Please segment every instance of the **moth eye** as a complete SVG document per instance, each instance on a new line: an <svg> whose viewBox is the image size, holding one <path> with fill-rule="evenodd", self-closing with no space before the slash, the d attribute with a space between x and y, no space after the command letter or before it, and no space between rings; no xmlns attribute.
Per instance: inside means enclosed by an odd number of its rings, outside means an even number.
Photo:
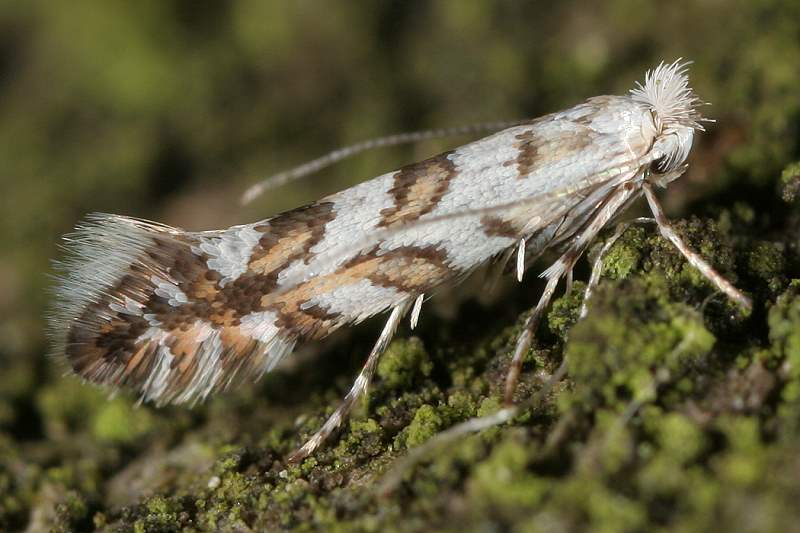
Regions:
<svg viewBox="0 0 800 533"><path fill-rule="evenodd" d="M663 155L652 162L650 166L651 170L658 173L666 170L665 168L667 156Z"/></svg>

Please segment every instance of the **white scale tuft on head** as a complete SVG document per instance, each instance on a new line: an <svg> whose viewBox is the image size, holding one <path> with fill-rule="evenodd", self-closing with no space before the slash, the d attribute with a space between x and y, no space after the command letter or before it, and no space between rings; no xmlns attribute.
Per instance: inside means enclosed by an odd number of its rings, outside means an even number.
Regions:
<svg viewBox="0 0 800 533"><path fill-rule="evenodd" d="M637 82L636 87L630 91L632 99L648 106L654 113L659 129L670 129L676 127L686 127L702 131L704 127L699 123L704 120L696 108L703 104L688 84L687 67L692 62L683 62L679 59L670 64L661 63L655 69L647 71L644 83Z"/></svg>

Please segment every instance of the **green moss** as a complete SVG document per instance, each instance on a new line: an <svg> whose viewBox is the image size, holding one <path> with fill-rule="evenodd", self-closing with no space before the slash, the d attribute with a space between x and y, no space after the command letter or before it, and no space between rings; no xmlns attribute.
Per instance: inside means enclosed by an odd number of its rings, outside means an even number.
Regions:
<svg viewBox="0 0 800 533"><path fill-rule="evenodd" d="M388 388L408 388L420 377L426 377L430 375L433 365L420 339L412 337L407 339L398 339L392 342L380 360L377 370L377 374Z"/></svg>
<svg viewBox="0 0 800 533"><path fill-rule="evenodd" d="M729 483L739 487L749 487L759 482L764 473L767 459L760 437L760 428L756 419L744 417L726 418L719 421L718 425L723 431L727 439L729 448L727 452L713 461L722 483Z"/></svg>
<svg viewBox="0 0 800 533"><path fill-rule="evenodd" d="M622 236L608 251L602 259L603 263L603 274L612 279L623 279L627 277L636 270L642 260L644 251L647 249L647 237L646 228L639 226L633 226L626 229Z"/></svg>
<svg viewBox="0 0 800 533"><path fill-rule="evenodd" d="M652 441L641 445L640 454L642 465L637 474L636 485L642 493L653 500L666 499L678 499L680 505L686 505L685 513L691 508L701 507L706 511L710 499L712 504L719 490L715 483L706 480L704 469L696 463L708 446L707 436L698 425L683 414L665 412L656 406L647 406L642 411L643 424L652 437ZM686 486L697 487L697 495L684 496Z"/></svg>
<svg viewBox="0 0 800 533"><path fill-rule="evenodd" d="M153 429L153 420L148 410L141 408L137 409L126 400L116 399L105 404L95 413L92 419L92 433L97 439L129 445Z"/></svg>
<svg viewBox="0 0 800 533"><path fill-rule="evenodd" d="M713 285L697 269L690 265L679 251L668 241L654 231L649 239L650 251L644 266L645 270L658 272L664 275L671 293L679 300L697 296L703 292L708 295L713 289ZM692 249L697 252L719 272L734 284L739 280L736 274L736 258L728 236L723 234L715 221L693 217L687 220L680 220L673 223L675 229Z"/></svg>
<svg viewBox="0 0 800 533"><path fill-rule="evenodd" d="M475 468L468 482L468 492L472 506L485 512L495 512L512 516L516 513L522 513L526 509L534 508L542 502L552 484L549 480L536 476L527 469L531 456L531 451L527 445L513 438L509 438L497 445L489 456Z"/></svg>
<svg viewBox="0 0 800 533"><path fill-rule="evenodd" d="M586 284L581 282L575 282L570 292L562 297L555 300L552 304L551 309L547 315L547 320L548 326L551 332L563 340L566 339L566 334L578 318L585 293Z"/></svg>
<svg viewBox="0 0 800 533"><path fill-rule="evenodd" d="M668 413L659 418L657 425L654 429L656 441L661 451L679 464L686 464L695 459L705 448L707 444L703 431L693 422L683 414L675 413Z"/></svg>
<svg viewBox="0 0 800 533"><path fill-rule="evenodd" d="M501 407L501 403L498 397L490 396L492 397L487 397L482 400L477 412L477 417L482 417L487 416L493 414L498 411Z"/></svg>
<svg viewBox="0 0 800 533"><path fill-rule="evenodd" d="M768 317L769 337L774 350L786 358L790 365L788 370L792 379L800 379L800 280L793 280L789 289L777 299L776 303L770 308Z"/></svg>
<svg viewBox="0 0 800 533"><path fill-rule="evenodd" d="M786 261L782 244L778 243L761 241L754 244L748 256L748 269L753 276L763 282L771 293L776 293L786 286Z"/></svg>
<svg viewBox="0 0 800 533"><path fill-rule="evenodd" d="M417 410L411 423L404 431L404 443L407 448L412 448L426 441L440 430L444 424L444 420L440 413L431 405L425 404Z"/></svg>
<svg viewBox="0 0 800 533"><path fill-rule="evenodd" d="M601 288L591 306L588 319L573 328L565 352L571 377L575 387L573 394L574 404L586 406L599 401L612 404L632 398L643 402L654 397L659 374L678 375L689 365L697 362L709 353L716 339L705 327L700 316L688 306L665 301L663 285L652 278L646 280L639 278L622 285L607 285ZM620 289L626 294L624 298L619 297Z"/></svg>
<svg viewBox="0 0 800 533"><path fill-rule="evenodd" d="M341 440L337 448L337 455L345 457L351 456L360 457L365 457L378 455L383 451L384 445L384 435L383 430L376 420L370 418L366 420L351 420L349 423L349 431Z"/></svg>
<svg viewBox="0 0 800 533"><path fill-rule="evenodd" d="M792 531L800 521L800 335L800 282L789 283L800 267L800 167L797 84L799 2L783 0L741 2L727 11L714 2L660 3L614 0L599 7L563 3L540 18L537 3L439 1L426 10L399 1L365 9L341 2L321 16L313 2L159 3L117 3L89 0L72 10L52 9L44 2L0 2L0 69L2 77L0 156L7 185L0 223L6 232L0 254L0 529L4 531L343 531L704 531L715 530ZM650 225L632 225L605 256L602 279L585 321L576 322L584 285L555 300L526 359L516 397L529 399L564 357L570 373L535 405L511 421L433 450L405 473L393 494L376 496L376 481L415 447L462 420L497 412L512 345L540 292L533 275L490 298L472 292L479 279L436 295L423 312L417 339L409 339L405 323L380 364L370 397L324 446L298 466L284 460L333 411L353 377L339 362L349 358L349 343L332 341L312 364L298 353L256 385L246 385L194 408L133 409L127 401L62 376L62 367L47 359L42 329L49 259L57 255L55 243L86 211L103 210L183 223L197 230L253 221L466 141L456 138L370 153L332 168L325 176L280 189L244 211L234 200L254 177L289 167L333 146L412 127L447 126L456 117L476 118L476 101L489 113L512 117L558 110L594 94L624 94L644 70L680 49L692 51L691 81L713 122L698 137L686 176L660 194L679 234L721 273L754 298L753 314L741 313ZM601 242L575 266L576 279L586 280ZM359 347L373 341L369 326L348 331ZM532 273L559 252L549 249ZM690 31L652 32L663 25Z"/></svg>
<svg viewBox="0 0 800 533"><path fill-rule="evenodd" d="M800 162L795 162L786 167L782 172L781 179L783 186L782 197L787 202L795 202L800 196Z"/></svg>
<svg viewBox="0 0 800 533"><path fill-rule="evenodd" d="M92 419L95 412L107 402L107 395L95 387L88 387L72 377L55 382L37 392L36 402L45 422L45 429L50 437L56 439L65 437L73 431L87 427Z"/></svg>
<svg viewBox="0 0 800 533"><path fill-rule="evenodd" d="M589 480L585 482L577 479L566 485L565 489L573 503L584 509L588 522L594 530L602 532L635 531L643 527L647 519L647 511L645 507L626 496Z"/></svg>
<svg viewBox="0 0 800 533"><path fill-rule="evenodd" d="M463 420L471 417L475 415L477 409L475 401L472 395L465 391L461 390L457 390L448 396L447 401L447 405L450 409L450 417L456 420Z"/></svg>
<svg viewBox="0 0 800 533"><path fill-rule="evenodd" d="M57 518L57 522L53 527L52 531L65 533L82 528L89 518L89 505L83 496L75 491L69 491L57 505L55 510Z"/></svg>
<svg viewBox="0 0 800 533"><path fill-rule="evenodd" d="M180 517L182 506L174 499L157 496L149 498L144 504L142 511L144 516L136 520L133 524L133 528L136 533L143 532L149 533L152 532L176 532L181 530L180 526L181 522Z"/></svg>
<svg viewBox="0 0 800 533"><path fill-rule="evenodd" d="M783 403L778 410L785 426L781 428L784 435L791 435L800 429L800 280L793 280L789 288L781 295L770 309L768 314L769 336L773 353L777 358L786 375L786 383L781 392Z"/></svg>

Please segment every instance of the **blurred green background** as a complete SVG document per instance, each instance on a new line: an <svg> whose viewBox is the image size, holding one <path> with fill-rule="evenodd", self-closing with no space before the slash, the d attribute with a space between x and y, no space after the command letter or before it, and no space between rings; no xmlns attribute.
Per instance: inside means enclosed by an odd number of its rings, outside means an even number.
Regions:
<svg viewBox="0 0 800 533"><path fill-rule="evenodd" d="M111 441L148 434L133 426L106 430L102 420L117 417L90 402L79 415L61 413L65 422L50 423L52 410L67 412L83 389L63 384L62 367L49 358L43 327L51 259L58 257L57 243L87 212L104 211L149 218L190 229L212 229L259 219L468 140L449 139L367 153L303 182L271 192L250 206L239 206L238 195L258 179L345 144L388 133L535 116L566 107L594 94L625 94L650 66L680 57L693 60L690 76L697 93L712 105L703 111L718 121L698 138L689 173L664 196L671 213L682 216L710 197L724 206L744 198L755 210L768 205L778 187L781 170L800 155L800 2L770 0L642 2L630 0L579 1L273 1L107 0L58 2L1 0L0 5L0 430L7 457L17 457L16 471L7 463L0 479L0 523L12 528L25 527L43 497L44 472L69 460L47 446L71 446L81 434L93 442L110 431ZM135 459L149 440L115 458L94 483ZM92 513L107 506L101 485L85 489ZM139 422L149 429L160 412L144 409ZM127 413L129 403L109 404ZM93 522L84 516L75 522L85 527ZM184 427L196 424L190 414Z"/></svg>

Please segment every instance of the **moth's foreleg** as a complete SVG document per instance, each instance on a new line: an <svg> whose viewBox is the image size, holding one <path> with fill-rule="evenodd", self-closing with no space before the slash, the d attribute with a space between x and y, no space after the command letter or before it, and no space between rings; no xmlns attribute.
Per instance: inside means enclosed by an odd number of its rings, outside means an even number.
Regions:
<svg viewBox="0 0 800 533"><path fill-rule="evenodd" d="M721 291L748 311L752 306L751 300L720 274L701 256L689 248L671 225L664 212L650 184L646 183L643 186L648 203L657 223L661 235L668 240L676 247L692 266L696 268L712 283Z"/></svg>
<svg viewBox="0 0 800 533"><path fill-rule="evenodd" d="M378 339L372 349L361 371L347 394L340 405L317 432L289 457L289 462L299 462L314 452L340 425L347 417L360 397L365 394L376 369L378 361L393 337L399 324L409 308L410 301L406 301L394 307Z"/></svg>
<svg viewBox="0 0 800 533"><path fill-rule="evenodd" d="M579 321L586 317L588 310L588 302L599 283L603 267L603 260L610 249L632 224L639 223L656 223L655 219L647 217L642 217L619 223L611 237L605 242L593 264L589 282L588 283L584 295L579 316Z"/></svg>

